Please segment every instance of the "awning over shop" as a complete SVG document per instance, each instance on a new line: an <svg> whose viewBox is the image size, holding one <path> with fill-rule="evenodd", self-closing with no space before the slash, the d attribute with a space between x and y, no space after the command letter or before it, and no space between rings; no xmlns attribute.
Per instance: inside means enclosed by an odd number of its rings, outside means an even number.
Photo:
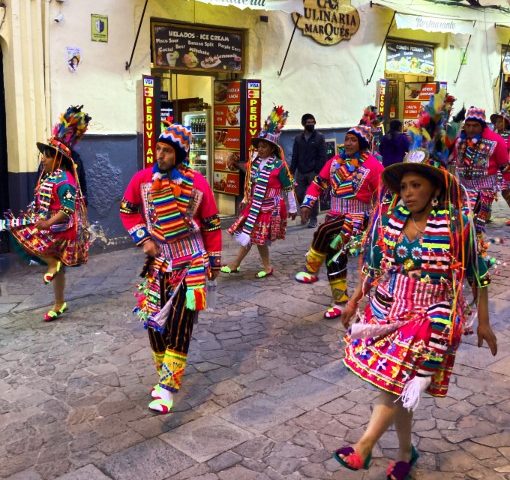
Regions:
<svg viewBox="0 0 510 480"><path fill-rule="evenodd" d="M304 13L304 5L302 0L198 0L199 2L220 6L233 6L242 9L250 8L251 9L271 11L270 10L284 11L289 13L297 12L303 15Z"/></svg>
<svg viewBox="0 0 510 480"><path fill-rule="evenodd" d="M397 13L396 12L395 19L398 29L403 29L422 30L428 32L439 32L457 34L473 34L474 25L473 22L469 21L450 18L445 18L425 16L419 15L420 16Z"/></svg>
<svg viewBox="0 0 510 480"><path fill-rule="evenodd" d="M459 5L459 3L447 0L411 0L405 3L398 0L372 0L372 4L386 7L398 13L426 17L432 17L444 19L474 21L481 23L487 23L510 24L510 8L501 6L497 8L485 7L471 7L468 5Z"/></svg>

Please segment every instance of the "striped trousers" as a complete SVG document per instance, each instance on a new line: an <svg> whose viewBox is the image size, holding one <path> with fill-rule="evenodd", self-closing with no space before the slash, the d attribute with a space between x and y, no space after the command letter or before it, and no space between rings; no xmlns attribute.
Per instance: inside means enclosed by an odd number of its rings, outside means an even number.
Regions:
<svg viewBox="0 0 510 480"><path fill-rule="evenodd" d="M184 281L178 288L179 289L172 300L172 305L166 324L165 332L161 333L151 328L148 328L149 341L151 346L153 359L159 376L159 386L176 393L181 387L182 379L186 365L188 351L192 335L194 323L198 317L198 311L186 309L186 286ZM163 306L172 294L172 288L168 281L169 276L165 275L161 283L161 302Z"/></svg>

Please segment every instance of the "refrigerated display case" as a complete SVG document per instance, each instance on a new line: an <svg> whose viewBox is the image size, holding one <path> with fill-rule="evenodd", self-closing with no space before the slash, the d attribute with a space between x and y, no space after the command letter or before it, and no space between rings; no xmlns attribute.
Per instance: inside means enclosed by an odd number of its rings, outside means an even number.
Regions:
<svg viewBox="0 0 510 480"><path fill-rule="evenodd" d="M203 111L183 112L182 116L184 125L191 128L192 134L192 142L190 146L189 160L191 168L200 172L207 178L209 178L209 153L210 147L209 143L210 133L210 127L208 119L208 114L207 109Z"/></svg>

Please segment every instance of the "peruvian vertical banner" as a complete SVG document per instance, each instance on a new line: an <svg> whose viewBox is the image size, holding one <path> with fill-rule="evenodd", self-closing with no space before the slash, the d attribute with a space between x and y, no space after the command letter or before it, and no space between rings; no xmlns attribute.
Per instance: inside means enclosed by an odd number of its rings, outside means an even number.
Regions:
<svg viewBox="0 0 510 480"><path fill-rule="evenodd" d="M261 80L245 80L246 111L245 114L245 147L244 151L245 159L249 159L251 140L259 133L261 126Z"/></svg>
<svg viewBox="0 0 510 480"><path fill-rule="evenodd" d="M153 77L144 75L142 81L143 92L142 96L143 104L142 112L143 116L143 164L144 168L153 164L155 156L155 146L156 142L155 138L156 130L155 120L159 122L159 119L155 118L155 99L154 97L155 81Z"/></svg>

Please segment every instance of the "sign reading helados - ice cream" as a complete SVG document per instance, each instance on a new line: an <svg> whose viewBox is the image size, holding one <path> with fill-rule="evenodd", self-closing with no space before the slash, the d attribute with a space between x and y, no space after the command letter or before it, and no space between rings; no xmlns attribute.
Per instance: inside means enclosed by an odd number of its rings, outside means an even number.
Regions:
<svg viewBox="0 0 510 480"><path fill-rule="evenodd" d="M216 72L230 72L241 73L243 69L243 32L230 29L217 29L181 24L177 25L167 22L152 22L153 62L155 67L180 70Z"/></svg>
<svg viewBox="0 0 510 480"><path fill-rule="evenodd" d="M297 27L302 30L303 35L309 36L322 45L334 45L344 40L348 40L358 31L360 23L360 17L356 8L352 6L350 0L304 0L304 15L298 17L297 13L292 14L294 22L297 20Z"/></svg>

